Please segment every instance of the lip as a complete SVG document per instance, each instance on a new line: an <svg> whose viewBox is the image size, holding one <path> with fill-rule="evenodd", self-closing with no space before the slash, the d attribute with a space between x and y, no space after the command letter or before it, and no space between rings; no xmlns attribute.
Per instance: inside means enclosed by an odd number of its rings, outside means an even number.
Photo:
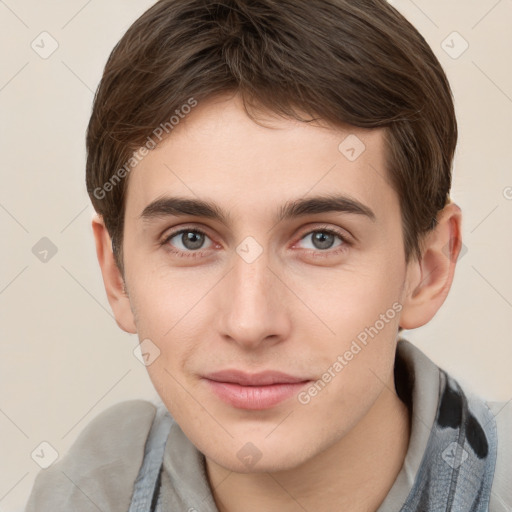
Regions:
<svg viewBox="0 0 512 512"><path fill-rule="evenodd" d="M303 387L312 381L302 377L295 377L281 372L267 371L254 374L249 374L236 370L225 370L209 374L203 378L211 391L220 399L236 408L254 410L262 410L270 408L298 393Z"/></svg>
<svg viewBox="0 0 512 512"><path fill-rule="evenodd" d="M244 386L263 386L275 384L292 384L311 380L303 377L296 377L282 372L269 370L257 373L250 374L236 369L228 369L211 373L204 376L206 378L213 381L238 384Z"/></svg>

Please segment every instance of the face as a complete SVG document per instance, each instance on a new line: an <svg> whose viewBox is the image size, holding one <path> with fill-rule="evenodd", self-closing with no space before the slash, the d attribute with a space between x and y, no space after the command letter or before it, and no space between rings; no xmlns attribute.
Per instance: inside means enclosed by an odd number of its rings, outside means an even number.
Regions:
<svg viewBox="0 0 512 512"><path fill-rule="evenodd" d="M396 336L407 277L399 202L386 177L383 134L380 130L344 129L274 117L269 114L257 124L246 115L239 98L226 96L201 103L173 130L172 135L133 169L128 182L124 239L125 280L138 336L158 356L147 368L154 387L186 435L206 457L233 471L249 472L245 454L261 457L253 472L293 468L347 436L375 404L384 386L392 387ZM211 375L226 370L236 370L245 374ZM283 372L288 378L267 372Z"/></svg>

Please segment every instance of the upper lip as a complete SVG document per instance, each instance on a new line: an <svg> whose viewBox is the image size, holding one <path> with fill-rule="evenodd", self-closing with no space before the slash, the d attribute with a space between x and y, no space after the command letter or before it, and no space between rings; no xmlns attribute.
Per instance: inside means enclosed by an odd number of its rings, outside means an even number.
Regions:
<svg viewBox="0 0 512 512"><path fill-rule="evenodd" d="M205 378L219 382L225 382L234 383L247 386L266 385L270 385L280 383L295 383L308 381L309 379L301 377L295 377L281 372L268 370L268 371L250 374L239 370L231 369L227 369L205 375Z"/></svg>

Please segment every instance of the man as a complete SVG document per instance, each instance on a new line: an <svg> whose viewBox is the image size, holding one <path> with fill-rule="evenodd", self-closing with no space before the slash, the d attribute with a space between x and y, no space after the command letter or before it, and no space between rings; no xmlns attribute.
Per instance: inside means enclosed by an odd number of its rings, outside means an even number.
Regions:
<svg viewBox="0 0 512 512"><path fill-rule="evenodd" d="M512 508L510 406L485 404L398 335L400 330L418 328L431 320L449 293L461 244L461 211L449 198L452 162L457 140L457 127L450 88L441 66L420 34L388 2L377 0L161 0L133 24L111 54L97 93L87 135L87 187L97 214L92 223L97 253L109 302L120 328L139 337L149 376L162 401L160 408L143 401L124 402L102 413L82 433L66 457L37 478L27 510L174 510L210 512L295 511L504 511Z"/></svg>

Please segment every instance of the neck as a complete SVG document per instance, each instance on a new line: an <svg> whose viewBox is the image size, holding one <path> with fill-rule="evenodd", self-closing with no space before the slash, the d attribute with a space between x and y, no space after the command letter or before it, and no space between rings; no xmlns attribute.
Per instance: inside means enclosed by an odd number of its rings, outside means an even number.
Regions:
<svg viewBox="0 0 512 512"><path fill-rule="evenodd" d="M314 510L318 512L341 510L353 512L375 512L390 490L402 466L407 451L410 433L409 416L407 408L394 392L394 381L390 382L361 421L346 435L330 447L299 466L290 470L273 472L240 474L228 471L207 458L206 463L208 477L219 512L259 512L263 510L279 510L283 512L295 512L301 510Z"/></svg>

